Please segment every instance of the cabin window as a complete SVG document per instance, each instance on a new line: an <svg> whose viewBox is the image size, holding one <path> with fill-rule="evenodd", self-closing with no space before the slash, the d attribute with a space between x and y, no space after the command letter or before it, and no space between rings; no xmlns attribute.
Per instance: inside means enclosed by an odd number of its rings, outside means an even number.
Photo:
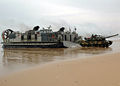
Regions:
<svg viewBox="0 0 120 86"><path fill-rule="evenodd" d="M64 40L64 36L62 34L62 40Z"/></svg>
<svg viewBox="0 0 120 86"><path fill-rule="evenodd" d="M27 40L31 40L31 35L28 35L27 38Z"/></svg>
<svg viewBox="0 0 120 86"><path fill-rule="evenodd" d="M55 38L55 36L56 35L52 34L52 38Z"/></svg>
<svg viewBox="0 0 120 86"><path fill-rule="evenodd" d="M67 40L67 36L65 34L65 42Z"/></svg>
<svg viewBox="0 0 120 86"><path fill-rule="evenodd" d="M70 41L72 41L72 36L70 34Z"/></svg>
<svg viewBox="0 0 120 86"><path fill-rule="evenodd" d="M35 34L35 40L37 40L37 34Z"/></svg>
<svg viewBox="0 0 120 86"><path fill-rule="evenodd" d="M24 35L21 35L21 40L24 40Z"/></svg>

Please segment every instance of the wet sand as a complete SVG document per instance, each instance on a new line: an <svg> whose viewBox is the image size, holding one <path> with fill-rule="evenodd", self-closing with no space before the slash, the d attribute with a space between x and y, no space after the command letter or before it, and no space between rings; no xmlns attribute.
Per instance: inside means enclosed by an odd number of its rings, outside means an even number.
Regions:
<svg viewBox="0 0 120 86"><path fill-rule="evenodd" d="M19 72L13 74L2 78L0 80L0 86L120 86L120 53L114 53L110 54L96 56L92 56L92 58L84 59L77 59L66 61L59 62L50 64L46 64L46 65L29 69Z"/></svg>

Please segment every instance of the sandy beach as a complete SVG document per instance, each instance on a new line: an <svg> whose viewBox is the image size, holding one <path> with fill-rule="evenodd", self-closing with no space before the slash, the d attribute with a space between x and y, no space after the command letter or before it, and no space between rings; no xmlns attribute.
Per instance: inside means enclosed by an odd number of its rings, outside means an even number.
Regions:
<svg viewBox="0 0 120 86"><path fill-rule="evenodd" d="M109 54L96 56L92 56L92 58L83 59L79 59L66 61L55 63L49 64L43 65L45 66L36 67L12 74L8 76L5 76L0 79L0 86L120 86L120 53L112 53L114 54Z"/></svg>

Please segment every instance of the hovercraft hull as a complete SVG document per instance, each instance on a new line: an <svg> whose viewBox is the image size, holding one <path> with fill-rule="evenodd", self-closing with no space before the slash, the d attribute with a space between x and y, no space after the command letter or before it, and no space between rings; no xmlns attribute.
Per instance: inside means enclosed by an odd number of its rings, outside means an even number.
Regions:
<svg viewBox="0 0 120 86"><path fill-rule="evenodd" d="M26 42L24 43L12 43L4 44L3 42L3 48L68 48L65 46L64 45L62 42L58 43L44 43L36 42L30 43L32 42L28 43L30 42Z"/></svg>

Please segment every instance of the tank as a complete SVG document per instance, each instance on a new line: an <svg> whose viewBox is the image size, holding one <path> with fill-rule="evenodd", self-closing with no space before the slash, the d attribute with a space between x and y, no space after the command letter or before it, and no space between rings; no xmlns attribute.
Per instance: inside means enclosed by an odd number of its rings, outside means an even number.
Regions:
<svg viewBox="0 0 120 86"><path fill-rule="evenodd" d="M84 40L80 40L79 43L82 47L106 47L106 48L110 46L113 42L114 41L106 40L108 38L114 37L119 35L117 34L105 37L100 35L96 35L92 34L93 35L89 38L86 38L85 36Z"/></svg>
<svg viewBox="0 0 120 86"><path fill-rule="evenodd" d="M76 31L70 32L72 31L66 31L65 33L64 29L65 31L65 27L62 27L57 31L56 32L52 31L51 26L46 29L44 28L40 29L40 27L39 26L35 26L32 30L29 30L25 32L13 31L12 29L8 29L4 31L3 31L2 35L3 43L2 41L3 47L4 48L66 48L72 44L73 45L77 44L75 42L78 37L78 33L77 35Z"/></svg>

